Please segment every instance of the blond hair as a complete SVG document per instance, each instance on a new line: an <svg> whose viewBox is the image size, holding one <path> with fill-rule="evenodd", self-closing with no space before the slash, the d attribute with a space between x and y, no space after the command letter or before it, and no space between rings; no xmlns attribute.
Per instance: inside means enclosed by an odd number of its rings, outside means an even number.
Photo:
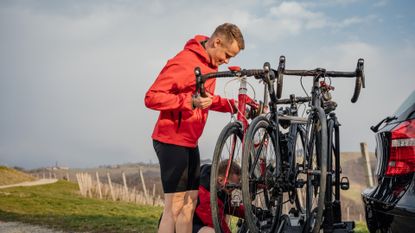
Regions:
<svg viewBox="0 0 415 233"><path fill-rule="evenodd" d="M232 43L234 39L237 43L240 50L243 50L245 47L244 39L242 34L240 30L236 25L229 23L225 23L223 24L218 26L215 30L211 37L212 38L219 37L224 38L227 42Z"/></svg>

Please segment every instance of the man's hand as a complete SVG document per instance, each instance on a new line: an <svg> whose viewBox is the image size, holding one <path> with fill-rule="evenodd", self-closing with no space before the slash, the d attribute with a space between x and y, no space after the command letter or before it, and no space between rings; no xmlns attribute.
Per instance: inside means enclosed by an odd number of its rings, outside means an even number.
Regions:
<svg viewBox="0 0 415 233"><path fill-rule="evenodd" d="M192 106L195 108L205 109L209 107L210 107L211 103L212 105L212 100L213 96L206 92L207 96L208 97L202 97L200 96L192 98Z"/></svg>

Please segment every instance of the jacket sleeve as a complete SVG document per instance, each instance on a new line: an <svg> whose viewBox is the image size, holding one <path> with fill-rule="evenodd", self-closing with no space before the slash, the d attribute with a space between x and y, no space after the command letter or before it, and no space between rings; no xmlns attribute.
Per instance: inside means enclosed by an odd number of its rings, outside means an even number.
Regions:
<svg viewBox="0 0 415 233"><path fill-rule="evenodd" d="M210 106L210 110L212 110L222 112L227 112L236 113L237 111L236 105L234 99L231 99L223 98L217 95L215 95L214 97L213 95L212 105Z"/></svg>
<svg viewBox="0 0 415 233"><path fill-rule="evenodd" d="M189 83L185 80L188 73L185 67L179 65L174 63L168 63L163 69L153 84L147 92L145 96L145 106L151 109L160 111L165 110L173 110L192 111L191 101L192 95L192 91L183 91L183 89L190 89L183 87L184 83Z"/></svg>

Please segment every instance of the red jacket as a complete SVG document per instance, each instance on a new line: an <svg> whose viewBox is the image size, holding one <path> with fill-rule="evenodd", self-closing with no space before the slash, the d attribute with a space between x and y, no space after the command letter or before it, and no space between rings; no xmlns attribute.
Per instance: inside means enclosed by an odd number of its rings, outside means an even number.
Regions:
<svg viewBox="0 0 415 233"><path fill-rule="evenodd" d="M210 175L211 165L204 165L201 167L200 182L198 193L198 200L197 205L195 210L195 214L194 218L198 218L205 226L214 227L213 222L211 210L209 185L210 183ZM244 218L244 208L242 205L238 207L232 207L230 203L231 197L226 194L222 192L218 196L218 203L219 217L221 220L221 228L224 233L232 233L224 217L226 215L231 215L236 216L240 218Z"/></svg>
<svg viewBox="0 0 415 233"><path fill-rule="evenodd" d="M200 67L202 74L212 72L216 72L218 68L212 65L209 57L206 51L200 42L209 38L207 37L198 35L187 42L183 50L174 57L170 59L162 70L153 84L147 92L145 98L145 105L149 108L160 111L160 114L152 135L153 139L166 143L195 148L197 146L198 140L202 133L208 116L208 110L213 110L223 112L230 112L235 110L229 105L228 100L214 94L216 79L207 80L205 84L206 89L213 97L213 102L209 109L192 109L191 102L191 98L195 91L195 78L194 71L195 67ZM234 105L234 101L232 100L232 106Z"/></svg>

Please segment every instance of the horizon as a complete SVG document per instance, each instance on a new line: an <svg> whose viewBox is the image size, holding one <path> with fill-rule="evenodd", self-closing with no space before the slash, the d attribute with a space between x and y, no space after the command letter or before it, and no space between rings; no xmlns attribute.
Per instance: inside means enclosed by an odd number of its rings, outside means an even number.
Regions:
<svg viewBox="0 0 415 233"><path fill-rule="evenodd" d="M144 95L167 61L183 48L186 41L197 34L211 35L216 26L224 22L232 22L239 26L244 36L246 48L228 64L248 68L262 67L264 62L271 62L272 68L276 66L280 55L286 55L286 69L311 69L323 67L329 70L354 71L358 58L365 58L366 89L362 89L358 102L354 104L350 103L355 80L345 79L332 79L332 85L336 88L332 95L338 106L336 112L341 124L341 151L360 151L360 142L367 142L369 151L375 151L375 137L369 128L394 112L407 96L414 90L415 80L412 76L412 68L415 61L415 1L337 0L296 1L266 0L214 1L207 4L199 0L193 1L173 1L161 0L149 2L141 0L101 1L6 0L0 2L0 86L0 164L30 168L53 165L56 161L60 164L71 167L95 167L101 164L120 164L129 162L158 161L153 148L151 134L159 113L144 107ZM211 158L220 131L231 119L230 115L211 111L203 134L199 141L201 159ZM299 96L305 95L298 78L284 78L283 98L293 93ZM216 93L222 96L235 97L237 87L227 84L228 80L217 80ZM310 86L305 78L304 83L308 91ZM254 88L260 85L255 81L251 81ZM225 71L227 65L219 69Z"/></svg>

